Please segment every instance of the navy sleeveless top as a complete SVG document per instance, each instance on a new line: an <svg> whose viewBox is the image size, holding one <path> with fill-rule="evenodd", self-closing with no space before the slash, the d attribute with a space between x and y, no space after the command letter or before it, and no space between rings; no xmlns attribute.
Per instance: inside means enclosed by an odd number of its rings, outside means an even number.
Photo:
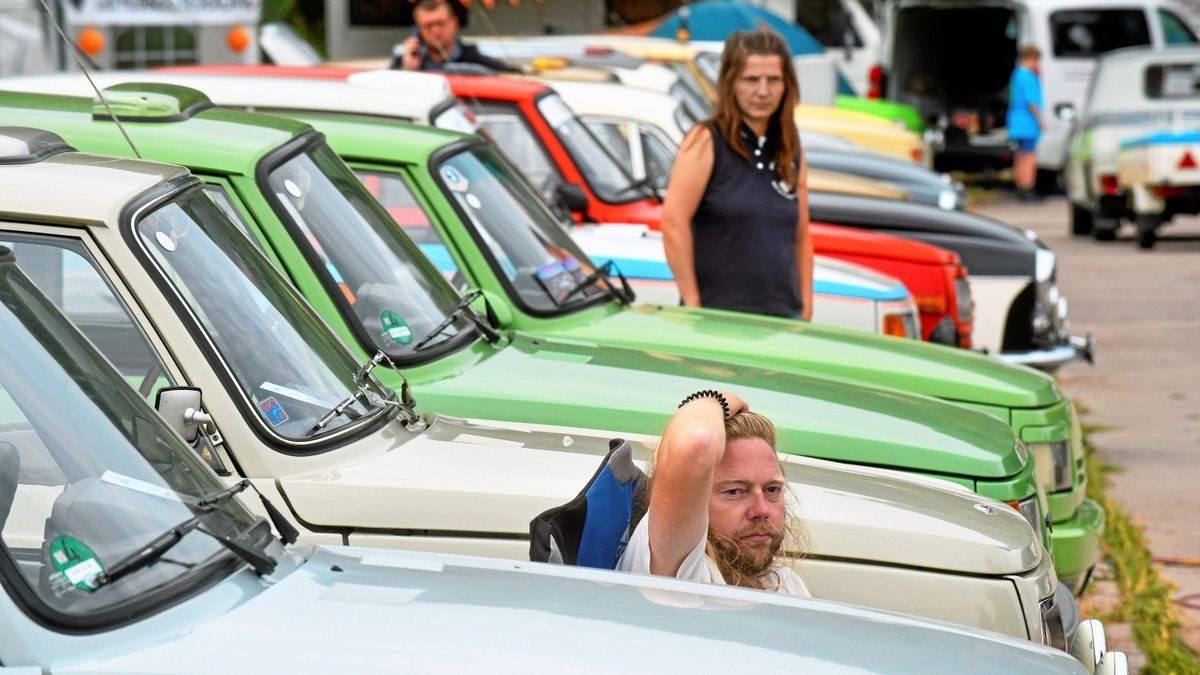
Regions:
<svg viewBox="0 0 1200 675"><path fill-rule="evenodd" d="M692 222L696 276L703 307L749 312L794 318L801 316L803 305L798 283L795 250L799 206L794 190L787 190L777 179L774 159L777 149L771 140L760 141L743 123L737 141L743 143L752 161L748 162L733 151L713 124L706 123L713 140L714 164L706 189Z"/></svg>

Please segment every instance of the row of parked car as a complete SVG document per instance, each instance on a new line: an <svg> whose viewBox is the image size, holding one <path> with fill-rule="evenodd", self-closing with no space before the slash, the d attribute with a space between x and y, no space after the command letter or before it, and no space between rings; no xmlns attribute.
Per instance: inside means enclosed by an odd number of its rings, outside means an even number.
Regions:
<svg viewBox="0 0 1200 675"><path fill-rule="evenodd" d="M0 320L11 367L0 371L0 470L4 488L0 662L10 666L199 671L291 667L536 670L629 668L696 669L717 657L872 671L1122 672L1124 655L1108 650L1100 622L1080 620L1074 600L1098 558L1104 511L1088 498L1078 419L1069 398L1044 374L971 351L827 325L635 302L635 289L652 286L623 241L653 240L657 191L630 178L615 152L548 85L489 77L275 69L240 74L112 73L96 78L106 101L96 102L77 76L0 81ZM713 386L738 391L778 424L785 469L810 540L789 550L817 601L527 562L530 518L575 496L614 436L633 439L643 461L680 394ZM871 208L923 250L901 262L940 270L947 288L966 295L961 253L917 242L971 239L981 261L1015 250L1010 276L1029 275L1018 294L1059 313L1053 254L1020 231L949 208L841 195L813 195L813 213L842 214L841 250L870 258ZM601 205L644 209L627 225L568 225L565 210L595 216ZM526 170L514 129L524 129L544 156L541 175ZM1039 308L1014 319L1033 351ZM606 239L609 255L632 285L588 255ZM950 301L939 309L953 324L972 315ZM247 638L266 623L279 639L266 644ZM263 497L242 502L233 494L251 487Z"/></svg>

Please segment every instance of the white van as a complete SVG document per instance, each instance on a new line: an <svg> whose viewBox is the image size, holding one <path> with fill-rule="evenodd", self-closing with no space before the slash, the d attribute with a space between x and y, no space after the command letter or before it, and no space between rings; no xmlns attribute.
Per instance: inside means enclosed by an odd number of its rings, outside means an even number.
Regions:
<svg viewBox="0 0 1200 675"><path fill-rule="evenodd" d="M1005 125L1009 83L1020 46L1033 43L1043 53L1040 67L1047 126L1038 149L1039 180L1048 181L1065 167L1071 122L1081 105L1098 55L1129 46L1197 43L1200 21L1183 5L1173 0L990 0L967 4L954 0L887 0L881 61L884 74L883 91L884 97L915 106L930 125L943 130L945 142L934 163L939 167L973 169L1004 166L1012 160Z"/></svg>

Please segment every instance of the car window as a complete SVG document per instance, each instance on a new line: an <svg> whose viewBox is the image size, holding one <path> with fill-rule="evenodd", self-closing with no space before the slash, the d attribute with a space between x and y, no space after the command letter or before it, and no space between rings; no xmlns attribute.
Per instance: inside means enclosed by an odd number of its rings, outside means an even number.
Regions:
<svg viewBox="0 0 1200 675"><path fill-rule="evenodd" d="M557 167L519 110L514 106L488 102L468 101L478 121L487 131L498 146L506 155L547 199L554 200L556 190L564 181Z"/></svg>
<svg viewBox="0 0 1200 675"><path fill-rule="evenodd" d="M1165 44L1190 44L1198 41L1196 36L1180 17L1168 10L1160 9L1157 12L1163 32Z"/></svg>
<svg viewBox="0 0 1200 675"><path fill-rule="evenodd" d="M586 121L588 127L613 153L623 164L626 168L632 170L632 162L627 125L613 121L590 119Z"/></svg>
<svg viewBox="0 0 1200 675"><path fill-rule="evenodd" d="M551 128L595 196L606 202L617 203L632 201L645 197L637 187L632 177L615 156L591 132L557 94L548 94L538 99L537 108L547 125Z"/></svg>
<svg viewBox="0 0 1200 675"><path fill-rule="evenodd" d="M179 313L195 318L200 330L198 341L214 349L213 367L225 368L238 387L229 393L243 401L250 417L279 438L303 442L317 435L328 433L381 411L390 393L375 381L358 382L355 375L361 366L308 305L302 302L286 279L233 226L213 202L197 189L142 216L135 224L136 235L146 256L149 270L171 285L186 309ZM324 178L313 173L307 180L297 172L290 175L289 205L296 209L321 198L312 195ZM330 410L354 394L360 394L338 415L325 419Z"/></svg>
<svg viewBox="0 0 1200 675"><path fill-rule="evenodd" d="M1193 63L1163 63L1151 64L1146 67L1144 74L1144 88L1145 96L1150 99L1193 99L1200 98L1200 62Z"/></svg>
<svg viewBox="0 0 1200 675"><path fill-rule="evenodd" d="M407 183L399 174L366 170L354 170L356 174L368 190L383 206L391 217L418 246L422 252L457 290L463 290L467 287L465 279L439 232L432 224Z"/></svg>
<svg viewBox="0 0 1200 675"><path fill-rule="evenodd" d="M644 128L640 128L639 131L642 143L643 159L645 166L645 174L650 181L652 186L659 190L666 190L675 158L675 150L655 134Z"/></svg>
<svg viewBox="0 0 1200 675"><path fill-rule="evenodd" d="M810 33L819 42L825 47L836 48L845 47L848 40L851 47L862 47L862 42L854 28L851 18L842 5L840 0L796 0L795 5L795 21Z"/></svg>
<svg viewBox="0 0 1200 675"><path fill-rule="evenodd" d="M56 237L8 234L0 236L0 244L11 249L17 257L18 265L39 289L110 361L130 385L151 402L160 389L173 384L165 368L142 331L108 282L102 275L90 255L79 241Z"/></svg>
<svg viewBox="0 0 1200 675"><path fill-rule="evenodd" d="M215 540L198 532L187 532L164 559L102 585L96 575L144 547L168 529L201 512L197 502L224 487L123 379L26 275L24 269L37 267L48 249L32 248L37 242L25 241L13 252L0 249L0 395L0 538L4 555L16 564L20 577L3 579L6 590L22 584L41 607L80 622L121 603L159 602L164 585L228 555ZM202 523L219 537L237 537L255 522L238 500L227 500L209 510ZM139 617L126 606L120 616L123 622Z"/></svg>
<svg viewBox="0 0 1200 675"><path fill-rule="evenodd" d="M1139 9L1085 10L1067 10L1054 12L1049 16L1054 56L1070 58L1089 58L1120 48L1151 44L1150 35L1145 12Z"/></svg>
<svg viewBox="0 0 1200 675"><path fill-rule="evenodd" d="M258 248L263 251L262 245L252 231L249 225L236 208L222 185L206 184L203 189L221 209L241 232Z"/></svg>

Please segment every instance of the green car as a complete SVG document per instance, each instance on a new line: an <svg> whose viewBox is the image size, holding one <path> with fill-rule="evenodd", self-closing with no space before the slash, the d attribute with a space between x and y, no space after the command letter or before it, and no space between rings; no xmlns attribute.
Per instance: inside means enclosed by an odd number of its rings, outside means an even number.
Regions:
<svg viewBox="0 0 1200 675"><path fill-rule="evenodd" d="M838 95L835 99L835 108L865 113L895 122L901 122L907 130L920 134L924 132L926 127L917 110L911 106L893 101L845 95Z"/></svg>
<svg viewBox="0 0 1200 675"><path fill-rule="evenodd" d="M114 109L130 115L124 127L144 158L186 165L207 183L211 195L288 275L313 306L361 356L383 350L401 367L423 409L471 418L592 428L618 433L659 434L679 393L716 385L738 391L778 424L782 451L902 470L945 479L1012 504L1046 536L1035 468L1010 428L993 417L927 398L769 367L674 353L666 345L629 347L570 334L572 326L583 333L598 317L614 319L659 310L626 311L601 287L586 285L566 317L549 312L537 320L561 325L563 335L531 334L511 328L530 323L523 307L546 296L546 288L524 289L521 303L510 303L502 293L488 292L486 306L505 333L499 336L461 299L348 168L309 126L293 120L213 108L199 92L165 85L109 88ZM86 98L0 93L0 125L35 125L61 135L83 151L129 156L133 153L114 124ZM439 157L463 154L495 181L488 198L513 200L504 211L519 219L536 197L491 147L475 137L416 130L410 135ZM419 202L392 209L391 216L456 215L421 162L413 181L429 183ZM677 312L656 323L661 331L705 319L706 315ZM710 327L694 326L695 335L737 328L741 323L714 319ZM399 372L376 370L382 380L400 389L403 383ZM586 259L564 235L565 249L586 265ZM561 288L562 275L542 279L550 288ZM513 230L520 238L533 236L527 227Z"/></svg>
<svg viewBox="0 0 1200 675"><path fill-rule="evenodd" d="M1057 572L1073 589L1080 590L1098 557L1105 513L1096 502L1085 498L1086 478L1078 421L1071 404L1048 375L977 354L914 341L901 341L859 332L736 313L671 307L625 307L599 284L585 295L558 302L549 290L543 267L572 259L588 270L591 264L508 164L495 158L480 140L448 132L333 114L288 112L318 128L443 272L461 278L460 286L486 289L493 312L504 314L502 325L533 335L588 342L832 378L940 398L992 414L1010 424L1038 459L1039 477L1048 494ZM381 345L364 338L369 331L343 310L342 317L325 316L333 325L345 320L366 352Z"/></svg>

